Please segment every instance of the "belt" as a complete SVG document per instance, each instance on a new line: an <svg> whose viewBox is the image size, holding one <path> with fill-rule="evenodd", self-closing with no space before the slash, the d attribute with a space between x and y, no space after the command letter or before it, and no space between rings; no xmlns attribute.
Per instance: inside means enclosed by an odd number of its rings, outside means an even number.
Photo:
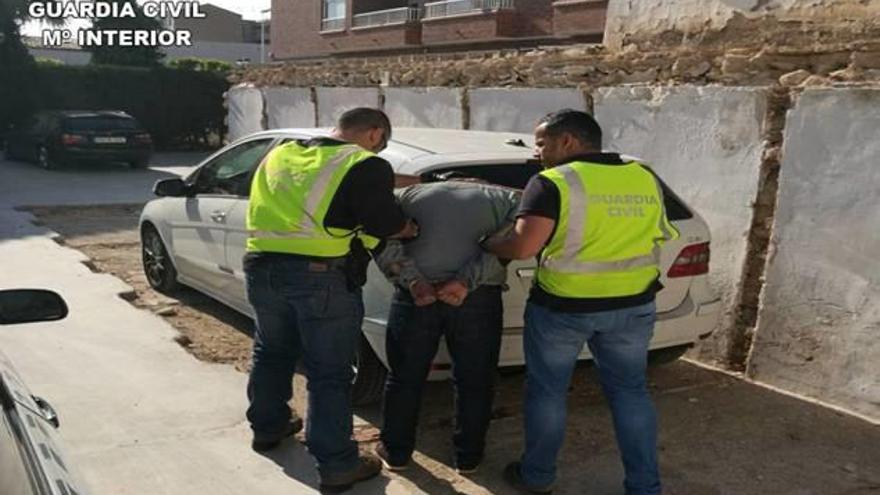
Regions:
<svg viewBox="0 0 880 495"><path fill-rule="evenodd" d="M253 252L246 255L246 259L249 258L254 261L259 260L263 260L270 261L274 260L281 261L297 261L309 263L309 271L324 271L331 268L339 268L344 266L347 256L339 257L322 257L303 255L288 253L266 252Z"/></svg>

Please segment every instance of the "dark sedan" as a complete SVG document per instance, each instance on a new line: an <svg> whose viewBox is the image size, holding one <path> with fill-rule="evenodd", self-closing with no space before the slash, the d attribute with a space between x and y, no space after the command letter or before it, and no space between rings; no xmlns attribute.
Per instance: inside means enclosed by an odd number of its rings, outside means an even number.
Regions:
<svg viewBox="0 0 880 495"><path fill-rule="evenodd" d="M6 158L32 161L47 169L52 169L75 165L80 162L125 162L133 168L147 167L153 149L151 136L132 116L120 111L44 111L36 114L24 125L12 130L6 137Z"/></svg>

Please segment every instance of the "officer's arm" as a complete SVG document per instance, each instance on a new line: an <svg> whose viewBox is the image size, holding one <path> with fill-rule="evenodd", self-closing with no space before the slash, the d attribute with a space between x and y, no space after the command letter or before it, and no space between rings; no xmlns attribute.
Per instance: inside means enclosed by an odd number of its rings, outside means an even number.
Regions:
<svg viewBox="0 0 880 495"><path fill-rule="evenodd" d="M514 228L508 236L500 239L488 239L484 244L485 249L503 259L528 259L536 256L546 244L552 235L556 222L552 219L540 216L529 215L518 218Z"/></svg>

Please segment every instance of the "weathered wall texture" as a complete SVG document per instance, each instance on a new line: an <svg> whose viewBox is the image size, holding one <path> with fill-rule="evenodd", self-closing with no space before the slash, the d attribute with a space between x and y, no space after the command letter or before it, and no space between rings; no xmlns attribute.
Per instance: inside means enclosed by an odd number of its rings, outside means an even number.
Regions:
<svg viewBox="0 0 880 495"><path fill-rule="evenodd" d="M268 129L299 127L312 127L316 125L316 111L315 104L312 100L312 91L308 88L293 88L277 87L275 88L263 88L263 94L267 120L266 124Z"/></svg>
<svg viewBox="0 0 880 495"><path fill-rule="evenodd" d="M565 108L586 109L586 100L582 91L575 89L528 89L486 88L469 91L470 113L470 128L478 130L507 131L530 133L534 130L537 121L551 111Z"/></svg>
<svg viewBox="0 0 880 495"><path fill-rule="evenodd" d="M379 92L377 88L332 88L321 87L316 88L318 121L318 126L325 127L333 126L339 116L347 110L352 108L364 106L369 107L379 107Z"/></svg>
<svg viewBox="0 0 880 495"><path fill-rule="evenodd" d="M830 89L804 92L788 117L779 187L778 206L772 240L776 251L769 261L757 332L748 371L755 379L858 411L874 418L880 418L880 243L880 90Z"/></svg>
<svg viewBox="0 0 880 495"><path fill-rule="evenodd" d="M394 126L407 127L430 127L460 129L464 124L461 98L463 93L462 89L442 88L387 88L383 91L385 95L385 110Z"/></svg>
<svg viewBox="0 0 880 495"><path fill-rule="evenodd" d="M715 334L702 345L701 355L711 361L722 360L726 354L730 336L727 330L732 327L745 259L748 232L752 221L752 204L756 198L763 152L762 127L766 109L767 93L763 88L683 87L654 87L602 88L595 95L595 115L605 130L605 147L640 157L653 167L673 189L702 215L709 225L712 236L712 256L710 278L713 286L722 294L725 310Z"/></svg>
<svg viewBox="0 0 880 495"><path fill-rule="evenodd" d="M228 110L227 122L228 128L227 138L230 142L247 135L264 129L263 114L263 98L261 90L250 86L241 85L230 89L226 98Z"/></svg>
<svg viewBox="0 0 880 495"><path fill-rule="evenodd" d="M880 15L880 3L875 0L654 0L650 1L610 0L608 9L604 43L610 48L617 49L631 41L648 40L656 35L664 33L680 33L686 41L703 42L698 35L708 32L720 32L726 28L736 26L750 19L772 18L797 31L801 22L811 26L825 26L840 29L858 28ZM818 29L810 35L818 40L824 34ZM742 38L743 31L730 34ZM768 33L754 33L761 37ZM786 26L779 26L781 30L786 30Z"/></svg>

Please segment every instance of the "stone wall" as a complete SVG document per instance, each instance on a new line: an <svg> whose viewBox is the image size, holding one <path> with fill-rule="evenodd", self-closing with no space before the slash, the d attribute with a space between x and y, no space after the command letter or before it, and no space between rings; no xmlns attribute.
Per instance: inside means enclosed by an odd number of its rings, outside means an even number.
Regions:
<svg viewBox="0 0 880 495"><path fill-rule="evenodd" d="M808 40L815 43L835 39L857 39L860 32L877 29L877 19L880 14L880 2L857 0L662 0L642 1L610 0L608 8L604 44L615 51L629 44L705 44L709 43L744 44L761 44L769 41L797 45L797 40ZM762 27L745 36L742 27L750 25Z"/></svg>

